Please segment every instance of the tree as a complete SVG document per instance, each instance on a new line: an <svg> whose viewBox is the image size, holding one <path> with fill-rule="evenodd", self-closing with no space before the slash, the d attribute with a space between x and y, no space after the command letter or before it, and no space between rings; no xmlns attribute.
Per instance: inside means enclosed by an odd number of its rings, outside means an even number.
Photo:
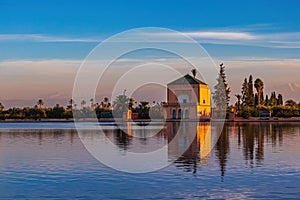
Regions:
<svg viewBox="0 0 300 200"><path fill-rule="evenodd" d="M69 100L69 104L68 109L69 107L72 111L74 104L74 100L72 99Z"/></svg>
<svg viewBox="0 0 300 200"><path fill-rule="evenodd" d="M290 99L291 100L287 100L285 104L285 105L290 107L293 108L297 108L298 106L296 102L294 100Z"/></svg>
<svg viewBox="0 0 300 200"><path fill-rule="evenodd" d="M91 107L92 108L94 108L94 99L92 98L90 99Z"/></svg>
<svg viewBox="0 0 300 200"><path fill-rule="evenodd" d="M237 103L237 108L239 112L240 110L240 108L242 95L238 94L236 95L234 96L236 96L238 100Z"/></svg>
<svg viewBox="0 0 300 200"><path fill-rule="evenodd" d="M118 95L114 101L113 104L113 113L114 117L122 117L124 112L127 112L129 108L129 98L125 95Z"/></svg>
<svg viewBox="0 0 300 200"><path fill-rule="evenodd" d="M265 105L268 106L269 102L269 98L267 94L265 100Z"/></svg>
<svg viewBox="0 0 300 200"><path fill-rule="evenodd" d="M262 80L258 78L255 80L255 81L254 85L257 91L258 97L258 106L260 106L262 101L262 95L264 87L264 84Z"/></svg>
<svg viewBox="0 0 300 200"><path fill-rule="evenodd" d="M84 100L81 101L81 105L82 109L86 104L86 101Z"/></svg>
<svg viewBox="0 0 300 200"><path fill-rule="evenodd" d="M256 92L254 98L254 102L255 108L258 104L258 96Z"/></svg>
<svg viewBox="0 0 300 200"><path fill-rule="evenodd" d="M63 107L58 104L57 104L53 107L52 111L51 115L52 113L52 118L63 118L63 117L65 110Z"/></svg>
<svg viewBox="0 0 300 200"><path fill-rule="evenodd" d="M277 100L275 91L271 93L271 97L268 103L269 106L273 106L277 105Z"/></svg>
<svg viewBox="0 0 300 200"><path fill-rule="evenodd" d="M143 101L141 101L138 107L139 107L139 108L142 112L148 110L149 108L149 102Z"/></svg>
<svg viewBox="0 0 300 200"><path fill-rule="evenodd" d="M247 105L248 99L247 99L248 97L248 86L247 77L246 79L245 77L244 82L242 85L242 105L245 106L249 106Z"/></svg>
<svg viewBox="0 0 300 200"><path fill-rule="evenodd" d="M271 99L276 100L276 94L274 90L271 94Z"/></svg>
<svg viewBox="0 0 300 200"><path fill-rule="evenodd" d="M252 75L250 75L248 83L247 99L248 102L247 103L248 106L253 107L254 105L254 99L253 84L253 80Z"/></svg>
<svg viewBox="0 0 300 200"><path fill-rule="evenodd" d="M109 102L109 98L108 97L104 97L103 102L101 102L101 107L107 109L109 108L111 104Z"/></svg>
<svg viewBox="0 0 300 200"><path fill-rule="evenodd" d="M4 106L0 101L0 111L3 111L4 110Z"/></svg>
<svg viewBox="0 0 300 200"><path fill-rule="evenodd" d="M129 101L129 109L132 110L133 110L134 105L135 101L133 98L130 98Z"/></svg>
<svg viewBox="0 0 300 200"><path fill-rule="evenodd" d="M150 108L149 113L150 118L157 119L163 119L164 117L164 112L163 103L158 103L154 105Z"/></svg>
<svg viewBox="0 0 300 200"><path fill-rule="evenodd" d="M44 103L42 99L39 99L37 103L37 104L41 110L42 105L44 105Z"/></svg>
<svg viewBox="0 0 300 200"><path fill-rule="evenodd" d="M141 101L138 106L138 110L137 108L139 114L139 118L146 119L144 118L149 118L149 112L150 108L149 106L149 102L143 101Z"/></svg>
<svg viewBox="0 0 300 200"><path fill-rule="evenodd" d="M283 105L283 96L280 94L278 94L277 101L277 105Z"/></svg>
<svg viewBox="0 0 300 200"><path fill-rule="evenodd" d="M213 95L213 98L216 105L217 109L221 110L225 110L227 108L230 98L230 93L231 91L226 82L225 67L222 62L220 65L220 69L218 78L217 79L217 83L214 87L215 91Z"/></svg>

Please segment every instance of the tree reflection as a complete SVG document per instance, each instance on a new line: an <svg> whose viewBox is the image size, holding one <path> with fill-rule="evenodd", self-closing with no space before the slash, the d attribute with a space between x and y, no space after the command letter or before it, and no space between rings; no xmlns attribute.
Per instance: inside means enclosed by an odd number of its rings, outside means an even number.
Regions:
<svg viewBox="0 0 300 200"><path fill-rule="evenodd" d="M116 141L115 143L123 150L127 150L129 143L130 145L130 140L127 133L123 132L123 131L119 129L115 131L115 141Z"/></svg>
<svg viewBox="0 0 300 200"><path fill-rule="evenodd" d="M217 144L216 142L215 150L217 158L218 158L221 172L221 176L223 177L225 175L227 159L229 158L227 158L229 151L229 131L227 126L225 127L224 127L222 132L219 138Z"/></svg>

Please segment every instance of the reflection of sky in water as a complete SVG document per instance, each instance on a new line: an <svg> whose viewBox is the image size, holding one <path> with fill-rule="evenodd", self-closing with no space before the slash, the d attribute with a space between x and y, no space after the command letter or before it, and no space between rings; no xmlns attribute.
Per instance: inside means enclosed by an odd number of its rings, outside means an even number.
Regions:
<svg viewBox="0 0 300 200"><path fill-rule="evenodd" d="M14 124L13 127L23 127L18 129L9 129L11 124L0 124L0 197L5 198L119 198L170 198L181 197L190 198L195 197L230 198L256 197L281 198L300 197L300 156L298 152L300 141L300 126L295 123L275 124L231 124L227 125L215 147L208 157L199 158L199 152L201 143L198 136L184 155L173 164L166 168L152 173L140 174L131 174L119 172L104 166L89 155L81 143L76 131L72 129L72 123L62 123L52 124L56 130L39 129L42 125L48 128L49 124L36 123L29 126L33 128L35 125L38 129L28 129L22 124ZM142 150L167 142L168 138L167 134L161 133L149 138L133 138L115 130L109 130L108 134L111 140L118 145L121 152Z"/></svg>

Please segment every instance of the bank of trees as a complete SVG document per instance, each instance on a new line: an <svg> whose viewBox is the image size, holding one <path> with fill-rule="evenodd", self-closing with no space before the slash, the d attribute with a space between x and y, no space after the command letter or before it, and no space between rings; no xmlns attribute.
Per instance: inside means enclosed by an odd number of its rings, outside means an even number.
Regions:
<svg viewBox="0 0 300 200"><path fill-rule="evenodd" d="M163 110L162 105L154 102L152 106L147 102L143 101L138 103L131 98L129 98L125 95L120 95L113 101L112 105L108 97L106 97L99 103L95 103L94 99L90 98L90 104L88 104L86 100L82 100L79 104L80 106L72 99L68 100L68 105L64 107L58 104L52 107L44 107L45 102L41 99L38 99L36 104L32 107L22 107L24 108L14 107L5 109L4 105L0 103L0 120L9 119L32 119L36 120L41 119L71 119L75 116L81 118L105 118L122 117L123 113L129 109L130 110L137 115L138 118L149 118L149 116L156 118L162 118L164 113Z"/></svg>
<svg viewBox="0 0 300 200"><path fill-rule="evenodd" d="M251 74L248 79L245 78L241 88L241 94L237 94L235 95L237 99L236 103L231 108L236 111L237 115L245 118L254 117L259 117L259 112L264 110L270 112L272 117L296 117L300 116L299 113L299 108L300 110L299 104L292 100L287 100L284 105L284 102L282 94L277 95L275 91L272 92L270 96L264 94L264 82L259 78L256 79L253 84L253 78ZM256 92L253 91L255 87Z"/></svg>
<svg viewBox="0 0 300 200"><path fill-rule="evenodd" d="M116 97L115 101L113 103L112 107L113 107L112 111L114 117L120 117L129 110L133 113L133 117L135 117L141 119L158 118L163 118L164 116L163 103L155 103L153 100L153 104L151 107L149 103L150 102L144 101L139 102L139 104L132 98L127 97L125 94Z"/></svg>

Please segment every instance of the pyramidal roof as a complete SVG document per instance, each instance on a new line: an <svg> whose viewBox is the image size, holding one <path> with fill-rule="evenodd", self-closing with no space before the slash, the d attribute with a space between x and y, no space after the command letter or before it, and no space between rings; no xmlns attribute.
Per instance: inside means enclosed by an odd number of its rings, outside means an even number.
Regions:
<svg viewBox="0 0 300 200"><path fill-rule="evenodd" d="M190 84L198 84L207 85L207 84L196 78L188 74L186 74L186 75L176 80L169 83L167 84L170 85L175 85Z"/></svg>

